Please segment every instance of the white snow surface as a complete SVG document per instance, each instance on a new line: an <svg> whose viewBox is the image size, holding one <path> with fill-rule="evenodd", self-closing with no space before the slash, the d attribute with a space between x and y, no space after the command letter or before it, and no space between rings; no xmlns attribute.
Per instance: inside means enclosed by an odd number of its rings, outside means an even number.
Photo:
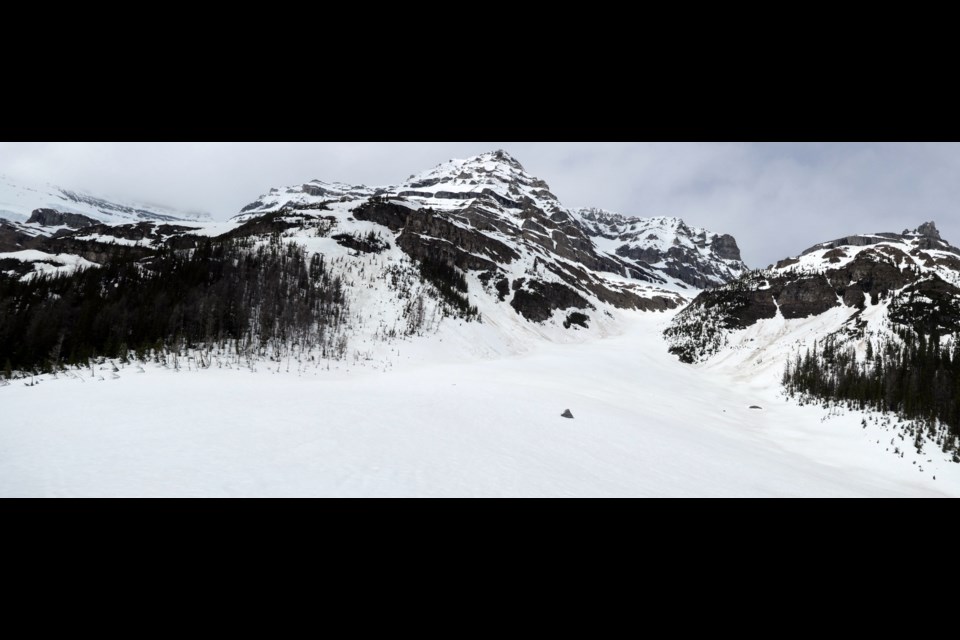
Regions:
<svg viewBox="0 0 960 640"><path fill-rule="evenodd" d="M27 280L39 274L50 275L58 273L70 273L92 267L101 266L82 257L69 254L52 254L36 250L21 250L13 252L0 252L0 259L13 259L23 262L33 263L34 271L23 276L20 280Z"/></svg>
<svg viewBox="0 0 960 640"><path fill-rule="evenodd" d="M591 334L578 344L530 340L523 326L446 322L435 336L399 342L370 359L286 369L286 364L196 370L186 358L180 372L154 365L123 364L114 376L109 364L40 381L17 380L0 389L0 496L554 496L960 496L960 466L908 451L904 459L884 451L885 433L874 427L861 428L859 413L829 416L825 410L784 400L772 368L744 366L740 356L696 366L683 365L668 353L660 333L673 313L623 314L607 335ZM569 407L575 419L559 417Z"/></svg>
<svg viewBox="0 0 960 640"><path fill-rule="evenodd" d="M366 187L312 181L313 196L298 188L271 191L262 208L227 222L192 223L194 234L216 236L293 198L305 207L302 226L282 233L283 238L320 253L343 279L350 298L350 357L345 361L261 362L250 368L225 356L201 371L185 356L179 371L157 364L103 364L87 370L0 383L0 496L960 496L960 465L906 445L903 457L892 454L891 432L868 420L872 414L800 405L783 397L779 379L788 356L845 322L853 310L841 306L813 319L785 320L781 315L738 333L708 362L687 366L668 353L662 332L676 312L634 312L597 302L587 329L562 329L563 311L541 325L526 321L484 287L476 274L468 273L469 300L479 308L483 323L439 318L437 305L416 279L402 294L383 277L385 267L414 268L385 228L350 216L358 200L376 192ZM525 175L512 159L485 154L469 161L453 161L412 178L388 192L487 189L513 201L517 189L547 211L559 207L542 183ZM336 233L381 233L391 248L379 254L357 254L320 232L326 215L337 218ZM698 291L673 281L655 286L606 272L595 276L648 297L672 294L690 300ZM419 337L387 337L403 331L405 303L424 298L429 321ZM21 251L0 255L35 262L43 268L78 268L80 258ZM525 253L505 267L506 276L551 278ZM623 219L629 224L645 224L659 238L677 237L678 219ZM404 206L466 207L470 200L402 195ZM835 266L819 251L800 258L797 270ZM886 321L885 302L864 312L871 329L881 330ZM332 201L327 210L309 210L309 205ZM689 228L681 242L704 231ZM949 260L947 253L929 251L935 259ZM413 187L438 178L443 184ZM559 417L569 407L574 420Z"/></svg>
<svg viewBox="0 0 960 640"><path fill-rule="evenodd" d="M559 203L543 182L527 173L519 163L503 150L481 154L467 159L454 159L410 177L399 184L377 187L313 180L305 184L272 189L257 199L258 206L231 218L236 221L245 221L264 213L286 207L290 208L305 207L335 200L357 200L375 195L400 196L410 199L420 206L428 206L441 211L465 209L476 200L466 196L473 193L491 192L509 201L518 202L524 196L531 198L539 208L549 211L560 209ZM506 212L516 208L504 205ZM449 193L463 196L459 197L447 197Z"/></svg>
<svg viewBox="0 0 960 640"><path fill-rule="evenodd" d="M782 266L772 268L773 272L803 274L820 273L825 270L842 268L852 262L859 256L866 253L870 255L871 259L884 261L898 268L910 267L925 275L935 274L950 283L960 287L960 255L948 250L938 249L926 249L919 252L923 255L911 255L911 251L916 251L917 237L908 237L903 241L876 236L876 244L861 246L844 245L833 249L817 249L789 259Z"/></svg>
<svg viewBox="0 0 960 640"><path fill-rule="evenodd" d="M16 222L25 223L35 208L49 208L60 212L81 214L108 224L119 224L145 220L190 221L201 221L211 219L208 213L182 211L159 205L108 199L81 191L66 189L52 184L32 183L0 174L0 217ZM32 225L37 229L45 229L37 225Z"/></svg>

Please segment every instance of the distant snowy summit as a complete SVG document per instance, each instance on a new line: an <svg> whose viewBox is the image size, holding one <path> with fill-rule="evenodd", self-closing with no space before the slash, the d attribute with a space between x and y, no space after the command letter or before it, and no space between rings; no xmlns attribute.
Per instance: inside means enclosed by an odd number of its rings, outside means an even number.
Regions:
<svg viewBox="0 0 960 640"><path fill-rule="evenodd" d="M530 203L543 210L560 210L559 203L545 182L527 174L519 162L502 149L461 160L451 160L426 171L411 176L397 186L373 187L315 180L304 184L283 188L275 188L242 209L239 218L243 219L284 208L306 207L334 199L345 201L374 196L387 197L403 197L438 210L457 210L465 208L477 200L497 202L508 210L521 209L523 203Z"/></svg>
<svg viewBox="0 0 960 640"><path fill-rule="evenodd" d="M210 221L208 213L183 211L157 205L111 200L77 190L68 189L50 184L35 184L0 175L0 218L15 223L34 225L38 227L53 227L78 228L102 223L109 224L120 224L145 221L165 222L198 221Z"/></svg>
<svg viewBox="0 0 960 640"><path fill-rule="evenodd" d="M736 241L732 236L689 226L677 218L640 218L594 209L571 209L563 206L545 181L528 173L519 161L502 149L465 159L454 159L413 175L398 185L373 187L315 180L299 185L273 189L242 209L233 220L243 222L268 213L311 209L333 201L361 203L372 198L391 200L402 206L429 208L441 216L461 217L508 236L513 236L511 243L538 245L541 250L583 263L590 268L657 282L675 282L697 288L722 284L746 272Z"/></svg>
<svg viewBox="0 0 960 640"><path fill-rule="evenodd" d="M735 239L730 234L716 234L705 229L686 225L683 220L673 217L637 218L591 208L578 210L574 213L580 225L596 242L608 245L618 256L644 262L683 282L698 288L704 288L728 282L746 272L747 268L741 259L739 248Z"/></svg>

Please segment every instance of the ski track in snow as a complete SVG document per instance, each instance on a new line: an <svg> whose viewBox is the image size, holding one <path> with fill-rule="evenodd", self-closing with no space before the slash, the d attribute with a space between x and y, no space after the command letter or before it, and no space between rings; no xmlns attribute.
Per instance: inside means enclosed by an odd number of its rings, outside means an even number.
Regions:
<svg viewBox="0 0 960 640"><path fill-rule="evenodd" d="M825 419L827 411L780 398L779 367L768 364L744 378L745 354L695 366L681 364L668 353L660 333L673 313L625 314L605 338L590 334L579 344L523 340L513 327L445 322L436 336L395 343L362 366L342 362L297 375L264 363L257 369L214 369L175 372L156 365L124 365L117 379L87 370L27 387L22 379L0 388L0 496L777 496L960 496L960 465L946 462L940 452L918 454L908 445L904 459L884 451L892 433L873 426L863 430L859 411ZM559 417L569 407L574 420Z"/></svg>

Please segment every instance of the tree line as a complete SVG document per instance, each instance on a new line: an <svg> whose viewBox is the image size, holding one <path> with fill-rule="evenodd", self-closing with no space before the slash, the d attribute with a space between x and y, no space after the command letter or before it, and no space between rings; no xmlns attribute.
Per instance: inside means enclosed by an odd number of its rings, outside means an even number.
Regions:
<svg viewBox="0 0 960 640"><path fill-rule="evenodd" d="M347 320L348 304L341 278L332 274L321 254L309 254L296 243L283 243L275 234L268 243L254 246L250 239L204 240L193 251L177 251L164 246L148 259L139 259L123 249L105 265L66 275L38 276L28 280L0 276L0 358L8 377L12 371L43 373L67 365L82 365L94 357L124 358L132 353L142 358L151 350L191 348L214 345L241 350L297 345L303 348L318 348L324 357L343 357L344 342L337 335Z"/></svg>
<svg viewBox="0 0 960 640"><path fill-rule="evenodd" d="M854 345L832 336L816 343L802 355L798 355L787 363L782 380L789 395L806 394L824 400L845 402L851 408L893 412L908 420L916 421L925 425L929 436L946 452L954 452L953 460L959 462L958 443L960 436L960 347L954 339L943 342L938 334L926 335L909 328L900 328L891 336L874 343L868 340L864 357L859 357Z"/></svg>

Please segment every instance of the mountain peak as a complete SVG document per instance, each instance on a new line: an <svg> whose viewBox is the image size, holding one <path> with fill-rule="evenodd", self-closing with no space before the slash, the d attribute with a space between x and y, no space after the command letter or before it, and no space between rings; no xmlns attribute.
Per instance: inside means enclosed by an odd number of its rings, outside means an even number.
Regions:
<svg viewBox="0 0 960 640"><path fill-rule="evenodd" d="M519 176L532 180L537 180L528 174L521 163L506 151L502 149L498 149L462 159L452 159L429 170L425 173L432 174L462 173L499 174L506 177Z"/></svg>
<svg viewBox="0 0 960 640"><path fill-rule="evenodd" d="M463 159L452 159L411 177L399 186L391 188L400 195L419 197L430 197L437 201L429 204L443 208L461 208L469 204L470 196L493 198L508 207L518 209L523 207L523 202L531 201L542 207L556 207L560 204L545 181L529 174L518 161L505 150L499 149Z"/></svg>
<svg viewBox="0 0 960 640"><path fill-rule="evenodd" d="M929 221L920 225L911 233L914 234L939 240L942 240L939 232L936 227L935 223L933 221ZM906 231L903 235L908 235Z"/></svg>
<svg viewBox="0 0 960 640"><path fill-rule="evenodd" d="M716 286L746 272L735 238L688 225L678 217L637 218L601 209L569 209L563 206L544 180L529 174L515 157L502 148L461 159L451 159L414 175L397 185L372 188L316 181L283 189L276 189L244 208L236 219L241 222L268 212L286 209L325 207L336 200L361 208L373 196L398 199L389 206L425 208L467 229L475 229L514 236L521 245L534 247L541 256L552 253L582 263L591 269L608 271L653 282L663 280L654 273L660 271L679 282L679 288Z"/></svg>
<svg viewBox="0 0 960 640"><path fill-rule="evenodd" d="M520 163L520 162L506 151L502 149L484 153L467 160L485 161L489 161L506 164L521 171L526 171Z"/></svg>

